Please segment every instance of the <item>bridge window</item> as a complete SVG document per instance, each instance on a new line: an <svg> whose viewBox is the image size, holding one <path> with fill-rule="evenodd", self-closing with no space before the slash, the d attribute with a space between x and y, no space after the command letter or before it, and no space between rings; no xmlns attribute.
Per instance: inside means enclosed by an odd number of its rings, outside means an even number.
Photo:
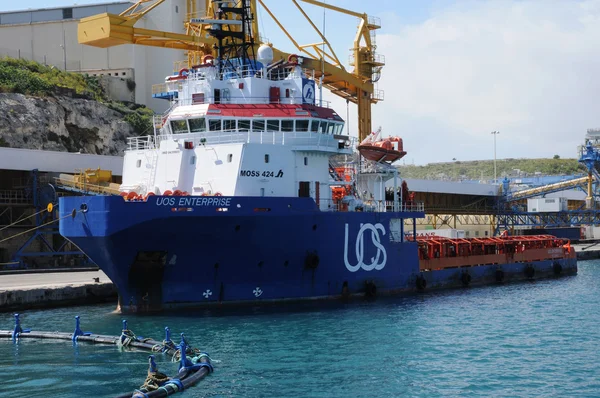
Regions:
<svg viewBox="0 0 600 398"><path fill-rule="evenodd" d="M269 154L265 154L265 158L263 159L265 159L265 163L269 163Z"/></svg>
<svg viewBox="0 0 600 398"><path fill-rule="evenodd" d="M306 157L304 157L304 165L307 166L308 164L308 158Z"/></svg>
<svg viewBox="0 0 600 398"><path fill-rule="evenodd" d="M278 120L267 120L267 131L280 131L280 121Z"/></svg>
<svg viewBox="0 0 600 398"><path fill-rule="evenodd" d="M195 165L196 159L195 155L194 157L193 155L190 159L190 165Z"/></svg>
<svg viewBox="0 0 600 398"><path fill-rule="evenodd" d="M227 158L227 162L231 163L232 162L233 154L228 154Z"/></svg>
<svg viewBox="0 0 600 398"><path fill-rule="evenodd" d="M329 122L328 127L327 133L331 135L335 134L334 133L335 127L336 129L336 124L334 123L330 123Z"/></svg>
<svg viewBox="0 0 600 398"><path fill-rule="evenodd" d="M292 120L282 120L281 123L281 130L284 132L292 132L294 127L294 121Z"/></svg>
<svg viewBox="0 0 600 398"><path fill-rule="evenodd" d="M308 131L309 125L309 120L296 120L296 131L300 132L304 132Z"/></svg>
<svg viewBox="0 0 600 398"><path fill-rule="evenodd" d="M238 130L246 132L250 130L250 120L238 120Z"/></svg>
<svg viewBox="0 0 600 398"><path fill-rule="evenodd" d="M189 133L188 128L187 121L185 120L172 120L171 123L172 130L174 134Z"/></svg>
<svg viewBox="0 0 600 398"><path fill-rule="evenodd" d="M252 120L252 131L264 131L265 129L265 120Z"/></svg>
<svg viewBox="0 0 600 398"><path fill-rule="evenodd" d="M324 121L321 121L320 126L319 132L325 134L327 133L328 125L328 123Z"/></svg>
<svg viewBox="0 0 600 398"><path fill-rule="evenodd" d="M313 132L318 132L319 130L319 120L312 120L311 125L310 131Z"/></svg>
<svg viewBox="0 0 600 398"><path fill-rule="evenodd" d="M72 19L73 17L73 9L71 8L64 8L63 10L62 8L63 19Z"/></svg>
<svg viewBox="0 0 600 398"><path fill-rule="evenodd" d="M223 130L228 131L235 130L236 128L236 120L226 119L227 120L223 120Z"/></svg>
<svg viewBox="0 0 600 398"><path fill-rule="evenodd" d="M141 161L139 158L136 162L136 167L139 168L141 167Z"/></svg>
<svg viewBox="0 0 600 398"><path fill-rule="evenodd" d="M204 118L197 118L193 119L189 119L189 123L191 133L201 132L205 132L206 130L206 119Z"/></svg>
<svg viewBox="0 0 600 398"><path fill-rule="evenodd" d="M219 119L212 119L214 120L209 120L209 130L212 131L220 131L221 129L221 120Z"/></svg>

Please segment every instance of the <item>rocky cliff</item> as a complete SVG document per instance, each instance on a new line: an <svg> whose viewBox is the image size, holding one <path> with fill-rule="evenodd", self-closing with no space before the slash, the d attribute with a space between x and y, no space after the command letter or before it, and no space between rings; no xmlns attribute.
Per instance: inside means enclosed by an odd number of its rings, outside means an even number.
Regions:
<svg viewBox="0 0 600 398"><path fill-rule="evenodd" d="M51 150L108 155L122 155L127 143L127 137L134 136L138 133L126 120L127 115L104 104L93 100L57 95L41 97L12 93L0 93L0 146L18 148Z"/></svg>

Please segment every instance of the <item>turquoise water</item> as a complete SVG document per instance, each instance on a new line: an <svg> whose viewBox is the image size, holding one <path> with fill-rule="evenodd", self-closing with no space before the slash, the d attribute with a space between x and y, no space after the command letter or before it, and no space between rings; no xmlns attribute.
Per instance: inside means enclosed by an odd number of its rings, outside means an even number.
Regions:
<svg viewBox="0 0 600 398"><path fill-rule="evenodd" d="M139 335L162 339L164 327L168 325L177 336L182 331L193 345L207 351L216 360L214 372L179 397L328 397L373 396L379 397L486 396L600 397L600 261L579 262L579 274L572 277L481 288L471 288L390 299L318 307L311 305L289 307L285 309L251 308L228 312L207 311L159 316L128 316L129 328ZM0 397L50 397L115 396L140 386L146 375L148 354L144 352L122 352L113 346L97 346L81 343L75 347L65 341L37 341L24 339L15 346L11 341L0 341ZM73 332L75 315L80 314L84 331L115 335L120 333L122 316L112 313L113 305L25 312L22 316L23 327L39 330ZM178 366L157 354L158 369L172 375ZM12 314L0 314L0 329L12 329Z"/></svg>

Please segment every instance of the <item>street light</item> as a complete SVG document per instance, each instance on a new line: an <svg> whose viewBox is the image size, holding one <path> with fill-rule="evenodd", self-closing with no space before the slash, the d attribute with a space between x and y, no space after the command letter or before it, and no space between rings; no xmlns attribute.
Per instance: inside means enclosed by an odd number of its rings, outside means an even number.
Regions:
<svg viewBox="0 0 600 398"><path fill-rule="evenodd" d="M452 159L452 160L454 163L454 171L455 177L457 180L458 182L458 175L457 171L456 164L457 159L455 158Z"/></svg>
<svg viewBox="0 0 600 398"><path fill-rule="evenodd" d="M497 183L497 176L496 159L496 135L500 133L499 131L492 131L491 133L494 137L494 183Z"/></svg>

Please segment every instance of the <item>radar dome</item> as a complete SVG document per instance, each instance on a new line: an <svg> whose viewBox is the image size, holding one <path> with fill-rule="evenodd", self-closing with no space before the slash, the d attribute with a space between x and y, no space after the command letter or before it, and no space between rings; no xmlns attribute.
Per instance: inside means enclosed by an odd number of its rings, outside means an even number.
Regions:
<svg viewBox="0 0 600 398"><path fill-rule="evenodd" d="M271 46L264 44L259 47L257 54L257 60L263 64L265 66L270 64L273 60L273 50Z"/></svg>

